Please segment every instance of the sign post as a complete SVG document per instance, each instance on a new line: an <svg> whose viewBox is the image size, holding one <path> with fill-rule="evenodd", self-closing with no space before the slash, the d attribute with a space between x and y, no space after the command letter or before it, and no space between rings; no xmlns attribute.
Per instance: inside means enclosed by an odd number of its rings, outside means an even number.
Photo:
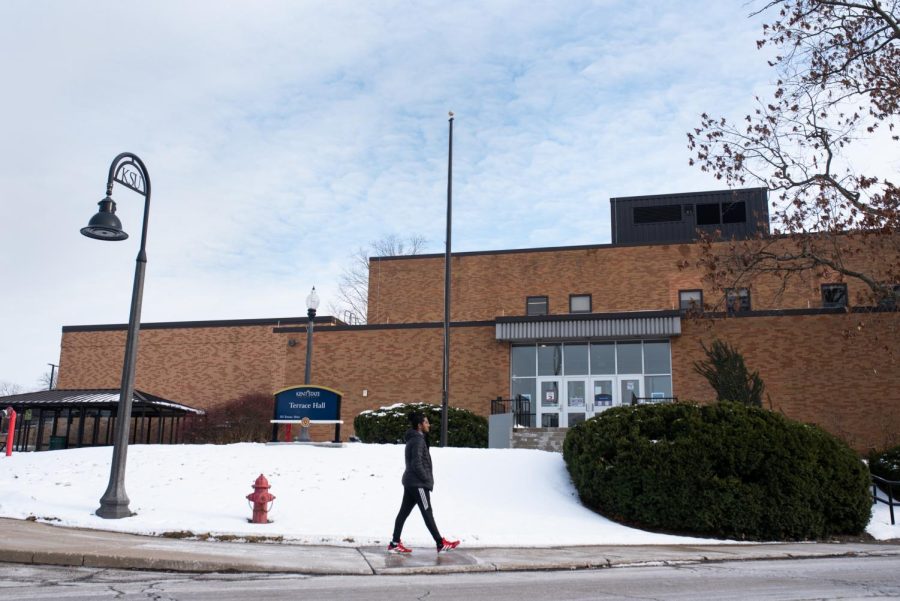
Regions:
<svg viewBox="0 0 900 601"><path fill-rule="evenodd" d="M286 388L276 392L274 396L273 429L273 442L277 442L277 434L278 424L300 424L302 428L300 442L309 442L308 430L309 424L335 424L335 430L334 443L340 443L341 407L342 393L336 390L321 386L307 385L301 385Z"/></svg>

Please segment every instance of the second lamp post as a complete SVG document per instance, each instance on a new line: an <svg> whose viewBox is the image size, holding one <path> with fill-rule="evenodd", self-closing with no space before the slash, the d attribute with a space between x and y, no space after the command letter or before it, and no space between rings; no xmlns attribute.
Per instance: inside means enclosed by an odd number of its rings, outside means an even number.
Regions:
<svg viewBox="0 0 900 601"><path fill-rule="evenodd" d="M316 316L316 312L319 305L319 299L314 286L306 299L306 303L308 311L307 338L306 347L306 358L304 384L310 384L313 337L314 320Z"/></svg>

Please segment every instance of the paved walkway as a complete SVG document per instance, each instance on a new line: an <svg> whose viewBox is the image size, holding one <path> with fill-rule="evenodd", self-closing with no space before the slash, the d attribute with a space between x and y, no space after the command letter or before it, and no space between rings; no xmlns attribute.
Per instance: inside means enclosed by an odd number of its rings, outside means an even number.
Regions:
<svg viewBox="0 0 900 601"><path fill-rule="evenodd" d="M804 543L725 545L583 546L576 547L531 548L461 547L455 551L438 555L431 549L420 549L408 556L388 555L382 547L348 547L176 540L92 530L74 529L21 520L0 519L0 562L188 572L284 572L323 575L358 575L577 569L740 560L778 559L848 556L900 556L900 543Z"/></svg>

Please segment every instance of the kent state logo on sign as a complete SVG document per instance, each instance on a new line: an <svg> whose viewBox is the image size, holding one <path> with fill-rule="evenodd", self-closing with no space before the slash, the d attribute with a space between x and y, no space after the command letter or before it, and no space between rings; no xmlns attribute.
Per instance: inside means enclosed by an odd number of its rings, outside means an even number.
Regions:
<svg viewBox="0 0 900 601"><path fill-rule="evenodd" d="M299 420L307 416L311 421L324 420L339 420L341 394L335 390L319 386L304 385L285 389L276 393L275 400L276 406L274 420Z"/></svg>

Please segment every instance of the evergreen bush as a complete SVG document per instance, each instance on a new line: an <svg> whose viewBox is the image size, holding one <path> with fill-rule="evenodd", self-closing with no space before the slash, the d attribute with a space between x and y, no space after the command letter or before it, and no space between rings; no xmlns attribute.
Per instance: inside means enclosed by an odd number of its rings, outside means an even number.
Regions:
<svg viewBox="0 0 900 601"><path fill-rule="evenodd" d="M762 396L764 389L764 384L758 372L750 373L745 364L742 354L730 345L719 340L714 340L710 348L700 343L707 357L704 361L694 362L694 370L707 379L716 392L718 401L733 401L757 407L762 406Z"/></svg>
<svg viewBox="0 0 900 601"><path fill-rule="evenodd" d="M649 529L739 539L772 540L818 539L832 535L862 533L870 518L869 476L865 465L847 445L817 426L796 423L773 412L730 402L701 406L683 403L613 408L568 430L564 445L564 460L584 505L613 519Z"/></svg>
<svg viewBox="0 0 900 601"><path fill-rule="evenodd" d="M441 406L420 403L400 403L387 407L361 412L354 420L355 435L364 443L403 443L405 434L409 427L408 415L414 412L419 412L425 415L431 424L431 430L428 436L429 444L436 445L440 444ZM465 409L449 407L448 418L447 447L467 447L486 448L488 444L488 427L486 418Z"/></svg>

